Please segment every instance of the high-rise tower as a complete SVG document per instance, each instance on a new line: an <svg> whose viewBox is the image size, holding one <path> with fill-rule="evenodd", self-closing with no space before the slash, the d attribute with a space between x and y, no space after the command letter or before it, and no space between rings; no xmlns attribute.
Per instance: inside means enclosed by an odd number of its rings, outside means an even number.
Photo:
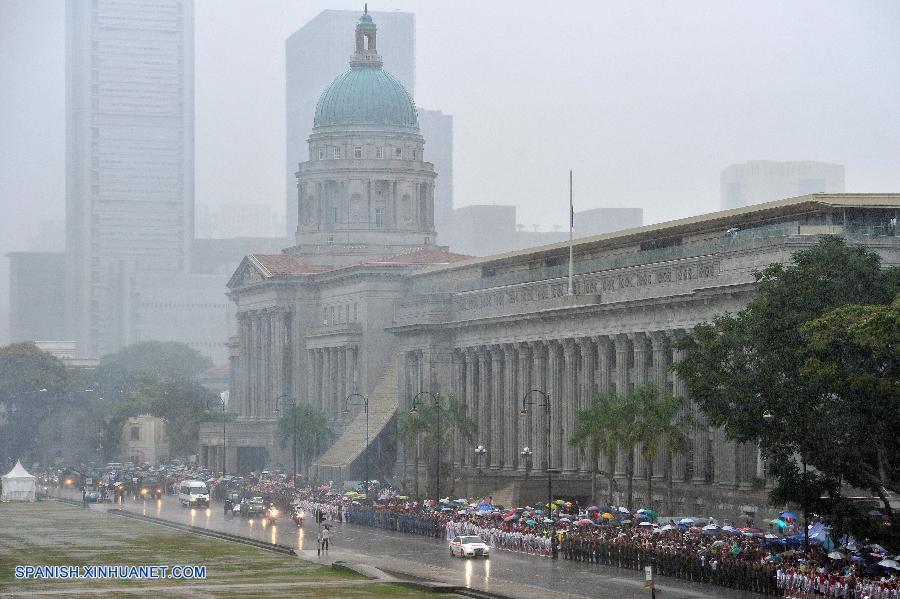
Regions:
<svg viewBox="0 0 900 599"><path fill-rule="evenodd" d="M133 273L188 273L193 230L194 161L193 0L155 0L149 3L120 0L68 0L67 7L66 89L67 97L67 215L66 224L68 336L76 340L82 355L101 355L129 341L130 304L128 282Z"/></svg>
<svg viewBox="0 0 900 599"><path fill-rule="evenodd" d="M423 159L424 139L420 133L416 108L411 95L397 79L383 69L383 61L378 52L376 26L367 12L359 19L355 34L355 52L350 59L350 69L335 79L319 98L309 139L309 160L300 164L296 174L298 190L296 245L291 251L313 265L333 266L356 262L368 256L398 253L435 244L434 213L434 166Z"/></svg>

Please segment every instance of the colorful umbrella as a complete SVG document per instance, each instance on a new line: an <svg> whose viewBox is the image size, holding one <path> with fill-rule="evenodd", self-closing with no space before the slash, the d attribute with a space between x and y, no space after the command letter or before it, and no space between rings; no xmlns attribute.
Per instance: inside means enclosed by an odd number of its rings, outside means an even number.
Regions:
<svg viewBox="0 0 900 599"><path fill-rule="evenodd" d="M601 515L601 518L608 520L611 520L615 518L616 517L612 514L608 512L606 512Z"/></svg>

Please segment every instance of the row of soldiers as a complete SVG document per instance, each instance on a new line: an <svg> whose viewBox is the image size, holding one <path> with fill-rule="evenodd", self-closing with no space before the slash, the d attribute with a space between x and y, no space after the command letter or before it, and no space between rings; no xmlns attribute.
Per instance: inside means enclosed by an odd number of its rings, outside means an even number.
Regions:
<svg viewBox="0 0 900 599"><path fill-rule="evenodd" d="M739 559L730 555L706 555L691 549L669 547L661 548L644 546L620 540L612 541L600 538L564 537L561 544L561 554L565 559L638 570L643 570L645 566L652 566L655 573L694 582L701 582L769 595L774 595L778 593L775 577L776 567L772 564L766 564L746 559Z"/></svg>
<svg viewBox="0 0 900 599"><path fill-rule="evenodd" d="M445 531L445 526L432 519L386 511L376 510L365 508L355 508L346 510L347 522L355 524L407 533L439 538L443 538Z"/></svg>

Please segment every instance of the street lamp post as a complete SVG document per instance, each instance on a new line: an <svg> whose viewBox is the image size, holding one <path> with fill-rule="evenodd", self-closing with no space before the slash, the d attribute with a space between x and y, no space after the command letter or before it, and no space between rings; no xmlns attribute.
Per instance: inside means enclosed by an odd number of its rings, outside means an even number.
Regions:
<svg viewBox="0 0 900 599"><path fill-rule="evenodd" d="M276 416L280 413L278 400L285 399L290 399L290 405L292 413L292 461L293 483L296 488L297 470L297 431L298 427L297 420L296 399L292 396L285 394L276 397L274 412Z"/></svg>
<svg viewBox="0 0 900 599"><path fill-rule="evenodd" d="M365 462L365 491L366 497L368 500L370 478L369 459L369 454L368 450L369 444L369 404L368 397L362 394L356 393L352 393L345 398L345 407L343 411L345 414L349 413L349 408L350 404L353 399L361 399L363 403L365 414L365 429L366 443L363 451Z"/></svg>
<svg viewBox="0 0 900 599"><path fill-rule="evenodd" d="M538 389L531 389L523 396L523 400L521 414L525 415L529 413L529 407L534 402L529 398L534 392L542 396L543 400L538 406L543 407L546 415L547 426L546 433L546 450L548 489L548 510L552 519L552 503L553 505L552 492L551 443L551 432L552 428L551 423L552 415L551 411L550 394ZM555 560L558 556L556 541L556 526L554 520L551 525L551 546L552 556Z"/></svg>
<svg viewBox="0 0 900 599"><path fill-rule="evenodd" d="M520 457L521 456L525 465L526 479L527 479L529 475L532 468L533 461L533 453L530 447L525 446L520 453Z"/></svg>
<svg viewBox="0 0 900 599"><path fill-rule="evenodd" d="M220 396L218 402L219 405L222 411L222 431L223 435L222 440L222 475L225 476L226 472L226 465L227 463L226 456L226 404L224 398ZM207 410L210 410L210 403L207 399Z"/></svg>
<svg viewBox="0 0 900 599"><path fill-rule="evenodd" d="M476 465L478 474L480 479L482 472L482 461L486 454L487 450L484 446L479 444L474 450L476 461Z"/></svg>
<svg viewBox="0 0 900 599"><path fill-rule="evenodd" d="M437 416L437 433L438 445L436 471L436 489L437 501L440 502L440 474L442 441L441 422L441 408L439 396L427 391L419 391L412 399L412 406L410 410L411 413L418 413L418 403L419 397L424 395L429 396L433 400Z"/></svg>

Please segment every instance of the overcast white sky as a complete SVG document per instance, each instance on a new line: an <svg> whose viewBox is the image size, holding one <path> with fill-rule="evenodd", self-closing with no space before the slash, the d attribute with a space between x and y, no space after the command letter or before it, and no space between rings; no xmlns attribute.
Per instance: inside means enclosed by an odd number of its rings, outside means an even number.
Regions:
<svg viewBox="0 0 900 599"><path fill-rule="evenodd" d="M455 116L455 203L516 203L522 223L565 224L568 168L575 169L576 209L622 205L644 206L646 221L653 222L718 209L719 170L731 163L754 159L831 161L847 165L847 191L900 191L900 3L895 0L758 0L570 2L395 0L369 3L373 10L409 10L417 17L417 103ZM249 201L284 206L284 39L324 8L361 9L363 4L288 0L196 0L196 198L199 203ZM64 218L64 2L60 0L0 0L0 252L23 248L39 220Z"/></svg>

